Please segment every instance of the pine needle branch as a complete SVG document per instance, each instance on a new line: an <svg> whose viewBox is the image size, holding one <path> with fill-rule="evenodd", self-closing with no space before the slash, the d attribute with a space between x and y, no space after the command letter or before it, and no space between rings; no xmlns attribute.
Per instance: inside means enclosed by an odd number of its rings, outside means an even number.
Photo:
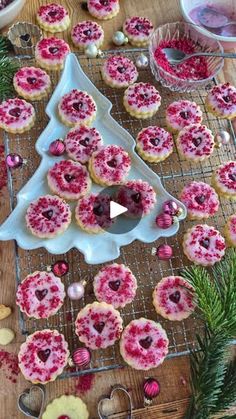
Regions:
<svg viewBox="0 0 236 419"><path fill-rule="evenodd" d="M19 66L17 62L10 58L6 55L8 51L8 43L6 39L4 37L0 36L0 101L2 101L7 98L12 96L14 92L13 83L12 84L14 74L18 70Z"/></svg>

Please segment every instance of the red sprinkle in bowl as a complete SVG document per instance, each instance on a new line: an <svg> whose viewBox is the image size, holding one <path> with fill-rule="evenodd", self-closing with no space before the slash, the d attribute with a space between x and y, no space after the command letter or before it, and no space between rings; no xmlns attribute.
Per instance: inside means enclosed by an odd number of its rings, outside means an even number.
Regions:
<svg viewBox="0 0 236 419"><path fill-rule="evenodd" d="M176 66L171 66L168 61L162 49L168 47L180 49L189 54L199 51L210 52L223 52L223 48L217 40L211 39L197 31L195 25L183 22L176 22L172 23L168 23L157 28L153 34L149 44L150 64L152 72L156 80L161 82L162 85L173 91L186 92L190 92L199 89L204 89L221 70L225 60L221 57L195 57L188 60L183 63Z"/></svg>

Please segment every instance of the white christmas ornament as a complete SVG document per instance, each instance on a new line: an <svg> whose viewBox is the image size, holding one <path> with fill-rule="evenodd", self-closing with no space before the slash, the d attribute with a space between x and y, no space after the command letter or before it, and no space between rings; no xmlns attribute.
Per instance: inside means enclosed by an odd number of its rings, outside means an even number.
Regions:
<svg viewBox="0 0 236 419"><path fill-rule="evenodd" d="M128 39L124 34L124 33L120 31L116 31L113 35L112 40L115 45L120 46L124 44L128 43Z"/></svg>
<svg viewBox="0 0 236 419"><path fill-rule="evenodd" d="M99 50L95 44L90 44L90 46L89 44L85 50L85 55L89 58L97 58L95 57L100 56L102 55L102 51L100 49Z"/></svg>
<svg viewBox="0 0 236 419"><path fill-rule="evenodd" d="M217 147L222 147L220 146L225 145L229 143L231 138L230 133L224 130L220 130L220 131L216 133L215 138L215 142Z"/></svg>
<svg viewBox="0 0 236 419"><path fill-rule="evenodd" d="M137 57L136 62L136 66L139 68L146 68L148 66L149 62L148 58L142 53Z"/></svg>

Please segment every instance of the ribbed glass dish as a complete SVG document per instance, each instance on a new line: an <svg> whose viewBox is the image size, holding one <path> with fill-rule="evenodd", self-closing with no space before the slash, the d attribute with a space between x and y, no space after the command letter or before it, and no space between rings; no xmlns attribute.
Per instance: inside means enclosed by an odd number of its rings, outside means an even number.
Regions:
<svg viewBox="0 0 236 419"><path fill-rule="evenodd" d="M208 69L210 76L204 79L199 80L183 79L179 78L179 77L168 72L157 63L155 57L155 52L161 41L180 40L190 40L194 43L195 51L212 52L223 52L223 48L218 41L210 38L200 33L196 30L195 25L183 22L176 22L172 23L168 23L157 28L154 33L151 39L149 48L150 58L150 64L152 72L157 81L160 81L162 85L168 88L172 91L179 92L190 92L199 89L204 89L219 72L222 68L225 60L221 57L206 57L207 61Z"/></svg>

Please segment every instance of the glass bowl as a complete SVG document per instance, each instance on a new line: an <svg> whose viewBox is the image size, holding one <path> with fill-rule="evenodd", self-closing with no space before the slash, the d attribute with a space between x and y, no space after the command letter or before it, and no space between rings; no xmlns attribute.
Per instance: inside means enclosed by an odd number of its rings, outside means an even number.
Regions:
<svg viewBox="0 0 236 419"><path fill-rule="evenodd" d="M182 22L176 22L172 23L168 23L157 28L154 32L150 41L149 48L151 70L156 80L161 82L162 85L173 91L186 92L194 91L195 90L205 88L218 73L222 68L225 60L221 57L205 57L207 61L208 71L210 75L206 78L198 80L188 79L182 79L175 75L168 72L164 69L156 62L154 54L161 41L180 40L191 40L194 45L195 51L214 52L223 52L223 49L221 45L218 41L198 32L193 24Z"/></svg>

